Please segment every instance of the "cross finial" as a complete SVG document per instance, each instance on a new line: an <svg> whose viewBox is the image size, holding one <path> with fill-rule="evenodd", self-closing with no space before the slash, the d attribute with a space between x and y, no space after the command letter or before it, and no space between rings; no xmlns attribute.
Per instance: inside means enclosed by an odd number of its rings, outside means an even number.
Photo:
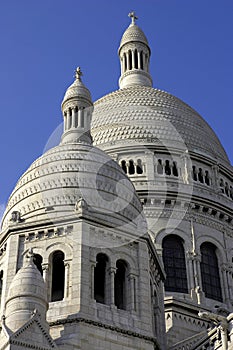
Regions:
<svg viewBox="0 0 233 350"><path fill-rule="evenodd" d="M80 67L77 67L75 73L75 75L76 79L81 80L81 77L83 74Z"/></svg>
<svg viewBox="0 0 233 350"><path fill-rule="evenodd" d="M130 17L132 21L131 24L134 25L136 20L138 19L138 18L135 13L134 11L132 12L130 12L128 16Z"/></svg>

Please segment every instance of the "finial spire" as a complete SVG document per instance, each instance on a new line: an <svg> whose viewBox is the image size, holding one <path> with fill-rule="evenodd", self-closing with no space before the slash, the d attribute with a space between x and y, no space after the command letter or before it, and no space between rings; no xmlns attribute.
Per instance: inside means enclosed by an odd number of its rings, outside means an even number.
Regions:
<svg viewBox="0 0 233 350"><path fill-rule="evenodd" d="M76 79L81 80L81 76L83 76L83 74L80 67L77 67L75 73L75 75Z"/></svg>
<svg viewBox="0 0 233 350"><path fill-rule="evenodd" d="M134 11L132 12L130 12L128 16L130 17L132 21L131 24L131 25L135 25L135 22L138 18L135 13Z"/></svg>

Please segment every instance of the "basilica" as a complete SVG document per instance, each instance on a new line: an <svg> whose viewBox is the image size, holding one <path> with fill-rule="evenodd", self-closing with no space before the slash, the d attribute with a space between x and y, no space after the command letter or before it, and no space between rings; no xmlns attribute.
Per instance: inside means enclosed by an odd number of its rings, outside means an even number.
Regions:
<svg viewBox="0 0 233 350"><path fill-rule="evenodd" d="M81 69L77 67L75 80L66 91L61 105L64 127L60 143L35 160L18 181L10 197L3 217L0 235L0 281L1 307L0 350L53 350L174 350L233 349L233 169L226 153L214 131L196 111L180 99L154 87L150 69L151 48L144 33L138 25L136 13L129 13L130 23L122 36L118 51L120 66L119 89L93 102L90 91L84 84Z"/></svg>

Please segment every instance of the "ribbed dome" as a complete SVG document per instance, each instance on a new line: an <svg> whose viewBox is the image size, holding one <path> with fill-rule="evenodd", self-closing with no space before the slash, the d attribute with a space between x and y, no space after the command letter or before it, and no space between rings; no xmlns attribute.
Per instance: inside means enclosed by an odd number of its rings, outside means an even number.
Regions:
<svg viewBox="0 0 233 350"><path fill-rule="evenodd" d="M95 144L108 149L110 144L120 142L125 144L134 142L142 144L162 144L170 147L174 146L182 149L186 148L190 151L203 154L214 158L220 161L230 162L222 146L215 133L200 115L189 106L177 98L168 93L153 88L142 86L133 86L127 88L121 89L107 95L95 102L92 120L92 135Z"/></svg>
<svg viewBox="0 0 233 350"><path fill-rule="evenodd" d="M131 24L125 31L123 35L120 43L120 47L129 42L140 42L145 44L148 45L148 42L146 37L142 30L135 24Z"/></svg>
<svg viewBox="0 0 233 350"><path fill-rule="evenodd" d="M90 145L89 144L62 144L50 150L41 157L35 161L19 180L9 200L3 221L3 227L11 223L11 216L13 211L20 211L23 223L48 220L52 221L58 218L64 218L68 215L75 215L75 206L79 200L84 200L89 214L92 219L105 221L109 226L117 226L126 223L128 224L134 221L142 211L141 205L133 186L118 164L114 161L102 151Z"/></svg>

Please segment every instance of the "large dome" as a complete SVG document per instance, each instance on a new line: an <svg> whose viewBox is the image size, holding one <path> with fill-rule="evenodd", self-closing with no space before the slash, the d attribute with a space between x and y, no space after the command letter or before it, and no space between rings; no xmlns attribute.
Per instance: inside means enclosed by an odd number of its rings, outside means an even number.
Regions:
<svg viewBox="0 0 233 350"><path fill-rule="evenodd" d="M77 144L62 144L50 150L34 162L19 180L14 190L9 199L3 220L3 228L12 222L12 213L16 212L20 212L20 220L24 223L51 221L73 215L80 209L84 208L92 219L107 222L108 226L115 226L133 223L142 211L141 205L136 193L134 187L122 170L121 167L102 151L88 144Z"/></svg>
<svg viewBox="0 0 233 350"><path fill-rule="evenodd" d="M229 164L227 155L218 138L212 129L198 113L179 99L166 92L145 86L134 85L126 88L120 89L105 96L96 101L94 105L94 111L92 121L92 136L96 145L101 145L101 149L109 149L109 145L117 144L119 142L126 144L134 142L146 145L159 143L171 147L186 147L189 152L200 153L204 155Z"/></svg>

